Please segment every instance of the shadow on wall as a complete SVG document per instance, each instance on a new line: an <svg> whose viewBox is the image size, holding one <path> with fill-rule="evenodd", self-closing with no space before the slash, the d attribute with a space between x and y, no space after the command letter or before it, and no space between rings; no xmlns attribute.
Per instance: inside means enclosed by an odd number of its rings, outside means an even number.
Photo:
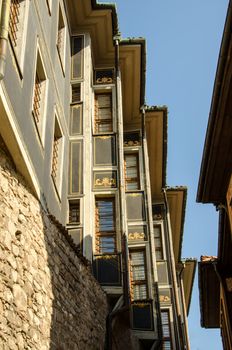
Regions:
<svg viewBox="0 0 232 350"><path fill-rule="evenodd" d="M35 349L44 350L48 349L65 350L95 350L104 348L105 328L105 320L108 313L106 295L93 277L86 259L81 255L63 227L50 215L42 208L40 204L30 191L23 179L17 172L4 144L0 137L0 228L1 232L0 245L0 308L1 314L0 349Z"/></svg>

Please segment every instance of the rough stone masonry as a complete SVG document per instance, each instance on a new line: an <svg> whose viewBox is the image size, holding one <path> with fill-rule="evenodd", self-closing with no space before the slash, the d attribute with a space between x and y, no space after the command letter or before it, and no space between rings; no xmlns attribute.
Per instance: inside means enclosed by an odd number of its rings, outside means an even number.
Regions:
<svg viewBox="0 0 232 350"><path fill-rule="evenodd" d="M70 241L65 230L60 227L41 206L37 199L33 196L21 176L15 171L14 166L1 141L0 143L0 349L32 349L44 350L48 349L65 350L92 350L103 349L105 334L105 321L107 313L107 302L105 294L92 275L87 262L80 255Z"/></svg>

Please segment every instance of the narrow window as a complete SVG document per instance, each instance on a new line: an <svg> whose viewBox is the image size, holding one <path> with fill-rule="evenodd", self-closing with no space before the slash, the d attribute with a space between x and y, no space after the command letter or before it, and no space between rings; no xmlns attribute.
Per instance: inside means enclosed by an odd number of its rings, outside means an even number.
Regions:
<svg viewBox="0 0 232 350"><path fill-rule="evenodd" d="M28 16L29 0L11 0L10 12L9 25L9 37L11 45L12 48L15 55L16 61L16 65L20 68L22 69L22 63L23 55L25 44L25 38L27 25L28 21L27 22ZM21 75L21 71L20 69L20 73Z"/></svg>
<svg viewBox="0 0 232 350"><path fill-rule="evenodd" d="M52 163L51 175L56 186L58 191L60 190L61 180L61 172L62 168L61 165L62 157L63 139L61 130L58 122L56 117L55 119L55 124L54 133L53 144Z"/></svg>
<svg viewBox="0 0 232 350"><path fill-rule="evenodd" d="M96 93L95 96L95 133L106 133L111 132L113 131L112 114L112 94L110 93L105 94L101 93Z"/></svg>
<svg viewBox="0 0 232 350"><path fill-rule="evenodd" d="M77 103L81 101L81 88L80 84L73 84L72 87L72 103Z"/></svg>
<svg viewBox="0 0 232 350"><path fill-rule="evenodd" d="M72 79L79 79L83 78L83 36L79 36L77 37L73 37L72 40L72 57L71 64L72 70L71 68Z"/></svg>
<svg viewBox="0 0 232 350"><path fill-rule="evenodd" d="M95 215L96 237L95 242L96 240L96 252L99 254L107 254L116 252L116 236L115 213L115 202L114 198L101 198L97 199L96 198Z"/></svg>
<svg viewBox="0 0 232 350"><path fill-rule="evenodd" d="M69 171L69 194L74 195L78 195L82 193L83 183L83 147L82 140L78 140L74 141L70 141L70 150Z"/></svg>
<svg viewBox="0 0 232 350"><path fill-rule="evenodd" d="M79 224L80 222L80 200L70 200L69 203L69 223L72 224Z"/></svg>
<svg viewBox="0 0 232 350"><path fill-rule="evenodd" d="M139 181L139 177L138 154L136 153L132 153L130 154L125 154L125 172L126 190L129 191L138 190L140 187Z"/></svg>
<svg viewBox="0 0 232 350"><path fill-rule="evenodd" d="M155 225L154 228L155 247L156 255L156 259L158 260L162 260L164 259L163 250L162 240L161 231L161 226L159 225Z"/></svg>
<svg viewBox="0 0 232 350"><path fill-rule="evenodd" d="M70 134L71 136L78 135L82 134L83 130L82 129L82 125L83 111L82 104L76 104L71 106L70 125Z"/></svg>
<svg viewBox="0 0 232 350"><path fill-rule="evenodd" d="M32 111L37 129L39 133L40 137L42 137L43 128L45 111L46 99L46 91L47 81L45 72L40 54L39 50L37 56L36 72L35 76L34 89L33 102Z"/></svg>
<svg viewBox="0 0 232 350"><path fill-rule="evenodd" d="M58 52L62 67L62 69L64 69L65 53L65 27L64 20L61 8L59 5L59 12L58 25L57 42L57 46Z"/></svg>
<svg viewBox="0 0 232 350"><path fill-rule="evenodd" d="M131 251L130 254L130 270L131 292L131 296L132 300L140 300L147 299L148 295L147 290L146 265L145 267L145 252L146 251L143 250L139 251Z"/></svg>
<svg viewBox="0 0 232 350"><path fill-rule="evenodd" d="M165 350L169 350L173 349L172 345L171 336L171 332L170 317L169 310L161 310L161 322L162 326L163 340L162 349Z"/></svg>
<svg viewBox="0 0 232 350"><path fill-rule="evenodd" d="M20 14L21 8L20 8L22 5L20 0L12 0L11 3L10 12L9 31L10 36L13 46L15 47L17 46L18 38L18 33L20 25Z"/></svg>

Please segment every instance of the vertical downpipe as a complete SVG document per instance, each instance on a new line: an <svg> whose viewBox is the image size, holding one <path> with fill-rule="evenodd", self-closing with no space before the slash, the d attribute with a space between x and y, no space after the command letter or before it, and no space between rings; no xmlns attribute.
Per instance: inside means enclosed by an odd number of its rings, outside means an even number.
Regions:
<svg viewBox="0 0 232 350"><path fill-rule="evenodd" d="M185 268L185 264L186 263L182 262L182 266L183 266L179 274L179 279L180 289L181 297L183 308L183 316L184 320L183 329L183 333L185 336L185 346L187 350L190 350L189 336L188 332L188 328L187 313L185 303L184 294L183 277L183 272Z"/></svg>
<svg viewBox="0 0 232 350"><path fill-rule="evenodd" d="M10 9L11 1L9 0L2 0L1 14L0 23L0 79L1 81L4 77L5 73L6 57L7 49L8 37L9 25L10 13Z"/></svg>
<svg viewBox="0 0 232 350"><path fill-rule="evenodd" d="M167 218L167 250L169 254L171 277L174 294L174 301L173 299L174 307L174 314L176 321L177 331L177 335L176 339L177 343L177 348L180 349L185 349L183 345L182 329L181 322L181 315L180 308L178 291L177 280L175 265L175 261L173 249L172 235L171 232L172 232L171 227L170 214L166 190L167 189L163 188L163 192L166 210Z"/></svg>
<svg viewBox="0 0 232 350"><path fill-rule="evenodd" d="M122 255L123 277L124 303L124 305L130 305L129 283L128 260L128 245L126 231L126 221L125 214L126 210L125 205L125 188L123 171L124 167L124 162L123 139L123 130L122 103L120 78L119 61L119 40L117 37L115 40L115 58L116 80L116 108L117 130L118 152L118 165L119 199L120 205L119 203L121 234Z"/></svg>
<svg viewBox="0 0 232 350"><path fill-rule="evenodd" d="M156 314L155 315L157 322L157 334L159 339L161 337L160 324L161 324L160 317L160 308L158 294L158 277L156 261L155 254L155 246L153 238L154 237L153 232L153 227L152 206L151 189L150 182L149 161L147 149L145 121L145 110L144 105L141 109L142 113L141 119L142 141L142 152L143 164L144 184L145 190L144 192L145 196L145 200L148 218L149 243L150 253L151 264L152 276L152 286L154 284L153 290L152 292L154 296L154 301L153 299Z"/></svg>

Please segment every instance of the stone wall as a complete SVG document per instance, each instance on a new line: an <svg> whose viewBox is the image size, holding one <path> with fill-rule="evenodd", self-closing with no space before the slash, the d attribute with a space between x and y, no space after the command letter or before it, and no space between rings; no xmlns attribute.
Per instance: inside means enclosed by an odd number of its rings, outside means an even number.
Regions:
<svg viewBox="0 0 232 350"><path fill-rule="evenodd" d="M64 229L58 225L40 205L36 199L30 192L21 176L14 170L12 162L0 142L0 349L34 349L79 350L103 349L105 333L105 321L107 313L107 307L106 296L91 274L90 268L85 260L76 250Z"/></svg>

